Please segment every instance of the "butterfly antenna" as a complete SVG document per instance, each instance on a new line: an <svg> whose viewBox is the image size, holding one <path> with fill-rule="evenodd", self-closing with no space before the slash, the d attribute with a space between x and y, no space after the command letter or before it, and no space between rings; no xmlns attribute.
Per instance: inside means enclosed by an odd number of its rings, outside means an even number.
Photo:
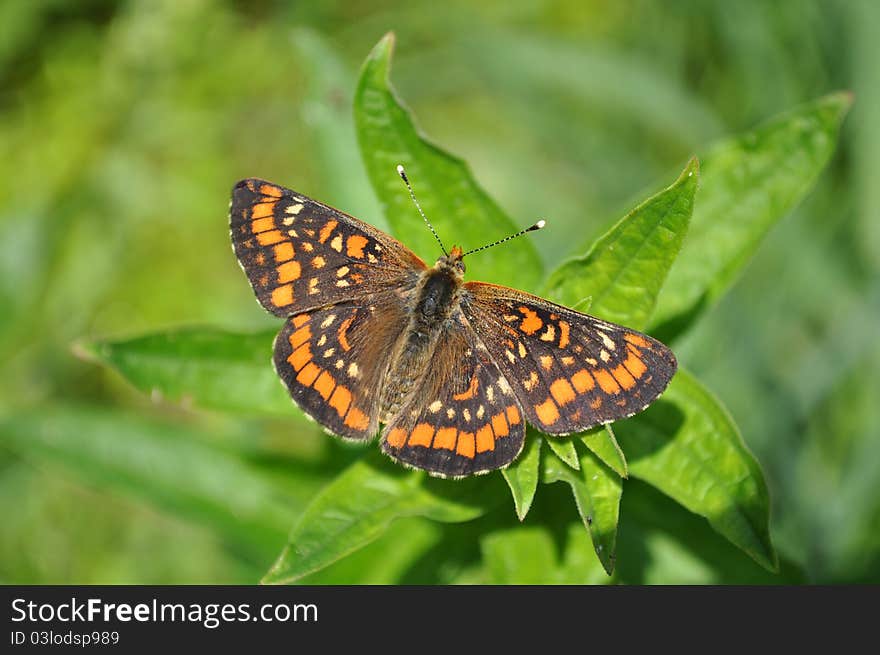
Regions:
<svg viewBox="0 0 880 655"><path fill-rule="evenodd" d="M440 246L444 256L449 256L439 236L427 218L418 201L408 178L402 165L397 165L397 171L405 184L414 203L421 216L434 236Z"/></svg>
<svg viewBox="0 0 880 655"><path fill-rule="evenodd" d="M496 246L523 235L529 232L535 231L543 228L546 224L545 220L540 220L529 227L518 232L489 244L480 247L466 252L462 256L462 257Z"/></svg>

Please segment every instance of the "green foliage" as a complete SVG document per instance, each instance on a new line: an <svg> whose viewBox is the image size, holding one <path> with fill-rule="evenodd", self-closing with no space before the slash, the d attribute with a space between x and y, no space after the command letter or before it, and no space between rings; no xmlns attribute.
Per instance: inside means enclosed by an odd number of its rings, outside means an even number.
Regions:
<svg viewBox="0 0 880 655"><path fill-rule="evenodd" d="M600 15L564 1L555 19L536 6L470 13L462 7L363 8L356 30L337 8L300 6L246 14L229 5L120 3L112 9L15 4L1 10L0 66L7 91L0 128L0 166L13 191L0 198L0 354L0 501L8 518L0 542L0 581L33 583L183 581L342 583L785 583L877 580L880 558L876 417L877 242L874 167L877 121L869 110L880 60L867 9L809 3L796 10L743 2L732 21L728 2L687 8L641 6L634 22L630 2ZM505 471L462 481L437 480L396 466L376 451L338 443L303 418L281 387L269 361L277 322L258 309L230 253L224 216L229 186L243 176L260 175L328 202L391 232L430 262L440 253L393 169L404 164L422 204L446 244L475 247L544 217L549 229L472 257L467 277L516 286L657 336L671 345L683 366L661 401L634 418L559 440L530 430L522 456ZM392 38L377 39L389 24L401 25L393 77L412 113L390 85ZM839 135L852 95L843 92L802 103L854 79L859 103ZM795 56L778 48L780 34L805 45ZM413 113L444 148L432 144L415 125ZM662 20L667 29L648 34L638 26Z"/></svg>

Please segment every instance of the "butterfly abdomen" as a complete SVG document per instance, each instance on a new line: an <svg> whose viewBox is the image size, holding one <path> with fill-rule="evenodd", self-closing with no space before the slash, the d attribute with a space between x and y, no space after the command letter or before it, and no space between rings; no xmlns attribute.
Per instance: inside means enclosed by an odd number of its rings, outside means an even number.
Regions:
<svg viewBox="0 0 880 655"><path fill-rule="evenodd" d="M436 349L440 337L444 330L449 328L450 317L458 307L460 281L447 271L435 269L423 272L422 278L412 294L410 320L392 360L386 380L386 384L382 391L380 420L386 422L395 416L421 380Z"/></svg>

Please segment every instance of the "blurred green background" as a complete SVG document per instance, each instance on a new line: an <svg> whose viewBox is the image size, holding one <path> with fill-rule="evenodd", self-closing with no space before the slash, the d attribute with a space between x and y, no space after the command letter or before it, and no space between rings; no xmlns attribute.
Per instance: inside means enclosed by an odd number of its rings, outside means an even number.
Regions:
<svg viewBox="0 0 880 655"><path fill-rule="evenodd" d="M196 324L246 332L278 323L258 308L230 249L226 215L231 185L242 177L259 175L384 226L356 148L350 108L357 70L371 48L388 29L397 32L394 84L433 140L468 161L485 189L522 225L545 217L550 227L534 240L546 262L558 262L676 174L690 155L704 152L710 142L835 89L851 89L857 97L834 158L805 202L774 229L737 285L677 348L679 358L724 400L765 471L773 503L771 527L776 547L814 583L880 581L880 331L880 151L880 4L873 2L649 1L465 2L272 2L9 0L0 4L0 345L0 414L38 416L69 425L86 418L124 448L129 433L185 430L225 457L261 504L266 495L251 470L269 471L283 488L299 464L304 468L286 500L267 510L278 529L255 539L211 529L184 500L140 493L106 474L89 474L0 437L0 581L7 583L252 583L266 573L296 512L320 484L322 454L339 447L323 436L293 439L287 422L198 411L137 393L116 374L75 357L76 341ZM674 567L658 580L682 581Z"/></svg>

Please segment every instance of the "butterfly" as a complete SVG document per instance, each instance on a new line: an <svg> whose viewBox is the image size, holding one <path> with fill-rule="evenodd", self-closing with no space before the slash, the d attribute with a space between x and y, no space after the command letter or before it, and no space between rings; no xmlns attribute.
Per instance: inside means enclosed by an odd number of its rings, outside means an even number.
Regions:
<svg viewBox="0 0 880 655"><path fill-rule="evenodd" d="M573 310L519 290L465 279L464 256L488 246L465 252L457 245L447 252L425 216L444 253L432 267L391 236L347 214L291 190L260 179L245 179L234 185L230 210L232 247L262 307L286 321L273 345L275 369L298 407L330 433L349 440L369 440L381 431L381 449L394 460L437 476L458 478L507 467L522 451L528 422L547 435L565 435L628 417L647 408L664 390L677 369L676 357L664 344L642 333ZM402 168L398 168L421 214L419 205ZM543 226L540 222L498 243Z"/></svg>

